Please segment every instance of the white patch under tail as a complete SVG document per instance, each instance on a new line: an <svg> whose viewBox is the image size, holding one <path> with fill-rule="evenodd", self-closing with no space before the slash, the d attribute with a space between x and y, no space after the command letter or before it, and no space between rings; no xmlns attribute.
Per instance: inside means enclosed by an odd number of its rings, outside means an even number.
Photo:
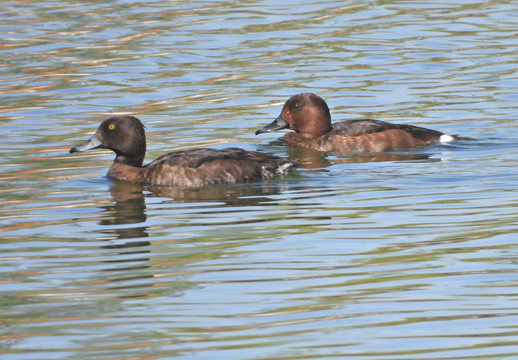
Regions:
<svg viewBox="0 0 518 360"><path fill-rule="evenodd" d="M445 143L453 141L456 139L455 137L447 134L440 135L439 142L443 142Z"/></svg>

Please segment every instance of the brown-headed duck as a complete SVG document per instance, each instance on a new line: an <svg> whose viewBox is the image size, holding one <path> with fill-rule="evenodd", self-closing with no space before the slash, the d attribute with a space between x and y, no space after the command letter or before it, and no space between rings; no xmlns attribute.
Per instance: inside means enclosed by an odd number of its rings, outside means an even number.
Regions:
<svg viewBox="0 0 518 360"><path fill-rule="evenodd" d="M109 178L121 181L159 185L191 187L223 183L237 183L271 179L273 176L284 174L294 166L294 162L266 153L255 151L248 151L237 148L214 149L204 148L173 152L159 157L147 165L143 166L146 149L146 142L144 126L140 120L132 116L114 116L102 122L94 135L84 142L70 149L70 153L87 151L92 149L101 148L109 149L115 152L116 156L112 165L107 174Z"/></svg>
<svg viewBox="0 0 518 360"><path fill-rule="evenodd" d="M348 152L380 152L419 147L438 142L448 142L453 140L457 137L448 135L438 131L411 125L395 124L377 120L367 119L360 119L348 120L332 124L328 106L322 98L312 93L302 93L291 97L285 103L279 116L270 124L256 131L256 135L262 133L285 129L295 130L284 135L282 139L288 144L323 151Z"/></svg>

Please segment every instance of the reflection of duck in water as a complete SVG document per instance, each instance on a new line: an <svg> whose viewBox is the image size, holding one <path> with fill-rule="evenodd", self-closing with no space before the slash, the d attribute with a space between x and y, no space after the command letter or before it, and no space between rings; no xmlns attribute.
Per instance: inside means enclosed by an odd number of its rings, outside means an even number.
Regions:
<svg viewBox="0 0 518 360"><path fill-rule="evenodd" d="M114 204L105 206L106 213L99 223L106 226L117 225L144 224L147 219L147 213L146 198L163 198L163 203L192 203L191 208L197 208L196 203L202 202L201 207L206 208L208 201L216 202L220 210L222 206L255 205L264 201L270 200L269 196L277 194L284 188L276 183L271 185L257 184L224 184L201 187L179 187L153 186L122 182L113 182L110 189ZM115 234L118 239L126 239L144 237L148 237L147 226L119 226L102 230L106 234ZM148 242L141 242L142 244L129 243L122 247L143 246Z"/></svg>
<svg viewBox="0 0 518 360"><path fill-rule="evenodd" d="M338 164L349 164L375 162L398 161L406 161L425 160L430 161L430 154L414 152L369 152L347 153L334 152L329 153L301 147L288 147L288 158L298 158L297 164L298 168L307 169L313 172L313 170L318 172L325 171L329 171L327 167Z"/></svg>
<svg viewBox="0 0 518 360"><path fill-rule="evenodd" d="M112 150L116 153L116 157L107 175L113 179L128 182L175 186L200 186L223 183L236 183L266 180L278 175L284 174L294 166L293 162L270 154L254 151L248 151L236 148L214 149L203 148L174 152L161 156L147 165L142 166L146 149L144 126L137 118L130 116L116 116L105 120L90 139L70 149L70 152L81 152L97 148L104 148Z"/></svg>
<svg viewBox="0 0 518 360"><path fill-rule="evenodd" d="M146 210L146 205L143 193L143 187L138 184L120 182L116 182L109 188L114 201L113 205L104 206L107 213L104 219L100 221L100 225L125 225L145 223L147 219ZM105 233L116 234L118 239L125 239L143 237L148 237L147 226L131 226L123 227L119 226L114 228L102 230ZM150 242L144 241L139 245L133 242L123 247L142 246L149 245Z"/></svg>
<svg viewBox="0 0 518 360"><path fill-rule="evenodd" d="M123 222L117 222L118 224L134 222L135 223L141 221L132 221L130 219L146 221L146 212L145 198L161 198L161 203L192 203L190 208L207 207L207 202L213 202L217 203L217 209L225 206L244 205L256 205L262 201L270 200L269 196L278 195L284 188L284 184L275 182L271 184L256 183L236 184L221 184L202 187L176 187L144 185L120 182L113 182L110 190L113 198L117 204L114 208L119 210L116 216ZM154 202L158 207L160 203ZM202 202L201 206L196 204Z"/></svg>
<svg viewBox="0 0 518 360"><path fill-rule="evenodd" d="M110 268L105 271L118 271L150 268L150 262L153 257L155 261L161 257L154 255L153 241L147 240L150 225L146 223L147 217L146 198L161 198L161 201L152 201L153 211L163 205L169 210L172 203L190 203L188 209L202 208L206 211L212 211L220 215L223 206L228 206L235 209L241 209L240 206L252 206L265 201L272 201L268 196L277 194L283 189L283 185L273 184L224 184L195 188L189 188L145 185L122 182L112 182L110 190L114 203L104 207L105 212L100 223L106 227L97 232L102 234L100 239L107 242L100 247L111 251L112 257L105 262L117 264L116 268ZM167 261L173 260L179 264L204 260L218 256L219 252L210 247L210 251L202 247L200 250L194 250L175 252L167 256ZM154 277L147 275L136 275L142 279ZM214 202L215 206L208 209L207 202ZM176 227L182 225L174 224L168 222L166 226ZM242 222L240 220L229 217L229 221ZM200 239L206 238L206 234L202 232ZM213 226L206 230L212 234ZM222 248L227 249L228 244ZM155 223L155 232L157 227Z"/></svg>

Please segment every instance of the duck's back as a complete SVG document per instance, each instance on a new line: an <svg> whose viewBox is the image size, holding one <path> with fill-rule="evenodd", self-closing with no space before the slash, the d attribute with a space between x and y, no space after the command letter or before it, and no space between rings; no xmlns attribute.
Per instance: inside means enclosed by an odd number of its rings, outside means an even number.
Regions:
<svg viewBox="0 0 518 360"><path fill-rule="evenodd" d="M315 146L323 151L367 152L375 152L388 151L425 146L439 141L444 134L441 132L412 125L390 123L378 120L368 119L354 119L333 124L333 130L320 138L315 140Z"/></svg>
<svg viewBox="0 0 518 360"><path fill-rule="evenodd" d="M389 130L401 130L406 132L410 135L424 141L428 141L433 142L438 141L440 137L443 133L438 131L412 125L390 123L383 121L371 119L354 119L350 120L344 121L333 124L333 132L334 132L343 136L357 136L381 132Z"/></svg>
<svg viewBox="0 0 518 360"><path fill-rule="evenodd" d="M266 180L286 172L295 165L291 161L266 153L245 150L237 148L215 149L202 148L175 152L164 155L156 159L147 165L143 182L160 185L185 186L200 186L223 183L233 183Z"/></svg>

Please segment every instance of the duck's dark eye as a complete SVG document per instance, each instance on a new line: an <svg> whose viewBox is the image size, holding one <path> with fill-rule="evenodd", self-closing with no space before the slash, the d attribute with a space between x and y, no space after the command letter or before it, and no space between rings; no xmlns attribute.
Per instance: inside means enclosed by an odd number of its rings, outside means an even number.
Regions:
<svg viewBox="0 0 518 360"><path fill-rule="evenodd" d="M115 129L115 125L113 124L109 124L108 127L109 130L114 130Z"/></svg>
<svg viewBox="0 0 518 360"><path fill-rule="evenodd" d="M296 102L293 107L296 109L297 109L301 108L301 104L297 102Z"/></svg>

